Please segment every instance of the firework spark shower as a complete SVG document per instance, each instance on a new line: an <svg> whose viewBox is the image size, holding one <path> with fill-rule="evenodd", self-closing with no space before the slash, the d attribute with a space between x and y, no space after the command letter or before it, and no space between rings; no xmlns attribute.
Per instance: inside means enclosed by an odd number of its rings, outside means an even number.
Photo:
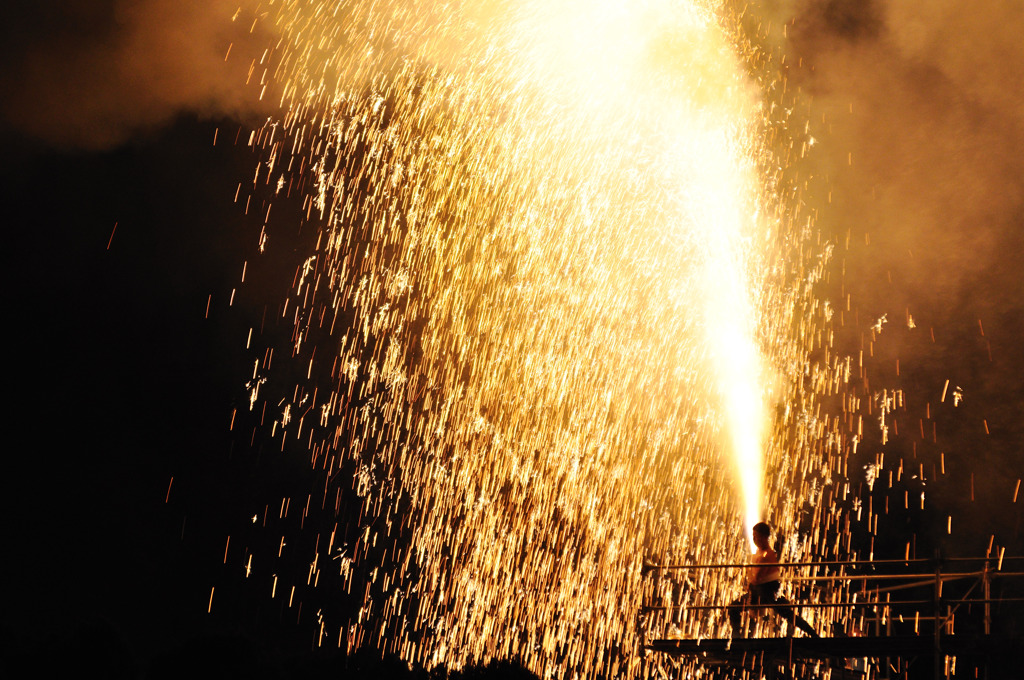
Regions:
<svg viewBox="0 0 1024 680"><path fill-rule="evenodd" d="M156 678L194 676L219 667L247 677L369 674L420 677L463 666L474 676L491 659L558 677L702 677L664 654L644 653L644 640L728 634L721 611L742 589L744 551L744 499L731 437L745 435L763 457L753 499L782 536L781 560L816 565L783 568L783 590L820 634L864 628L832 578L887 571L884 561L988 556L1010 571L1024 552L1024 297L1024 85L1024 4L984 0L655 3L189 0L37 0L7 4L0 28L0 133L8 301L11 458L5 476L4 662L40 677L68 677L89 666ZM993 678L1019 675L1020 603L993 614ZM920 633L913 612L892 610L893 632ZM759 434L753 421L725 408L729 394L763 416ZM960 607L954 634L978 630ZM752 634L780 635L777 619ZM977 674L960 658L956 677ZM844 573L828 561L857 560Z"/></svg>
<svg viewBox="0 0 1024 680"><path fill-rule="evenodd" d="M331 475L354 469L351 487L363 499L359 518L340 517L338 530L319 541L310 572L338 567L325 557L345 544L341 573L347 591L368 581L357 616L320 622L320 644L378 647L427 666L516 656L537 673L637 674L635 612L659 593L642 577L643 560L741 560L744 535L769 507L786 527L812 473L828 472L829 428L815 421L815 392L834 388L835 372L808 361L825 316L812 297L828 249L813 245L810 220L796 218L772 143L789 122L783 106L768 99L767 56L753 47L737 16L712 3L647 2L323 3L272 1L268 15L284 36L266 55L266 81L278 84L284 114L255 137L264 152L252 192L302 194L305 217L320 233L282 310L294 323L291 353L308 366L306 378L274 410L272 435L308 449L313 466ZM705 575L690 602L714 603L730 596L731 578ZM717 634L720 617L684 621L691 636ZM260 385L275 378L263 362L253 377L252 408L260 409Z"/></svg>

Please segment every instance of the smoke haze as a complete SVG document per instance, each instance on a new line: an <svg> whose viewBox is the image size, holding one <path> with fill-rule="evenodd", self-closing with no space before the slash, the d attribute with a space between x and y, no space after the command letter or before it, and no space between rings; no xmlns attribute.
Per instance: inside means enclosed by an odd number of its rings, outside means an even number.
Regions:
<svg viewBox="0 0 1024 680"><path fill-rule="evenodd" d="M119 144L134 134L156 128L184 111L206 116L250 117L270 111L270 105L258 101L263 68L258 62L269 41L258 21L254 34L249 33L255 18L249 3L219 0L47 0L40 2L19 2L5 9L6 19L0 40L5 69L0 79L0 119L14 134L61 148L103 149ZM258 63L248 84L247 77L254 59Z"/></svg>
<svg viewBox="0 0 1024 680"><path fill-rule="evenodd" d="M1024 197L1024 159L1018 151L1024 142L1024 24L1024 5L987 0L969 5L945 0L923 3L903 1L886 3L836 0L801 4L793 16L788 49L801 68L794 69L790 79L813 97L812 114L822 130L818 169L828 175L834 204L825 210L838 234L850 231L852 267L847 280L858 280L865 296L892 300L887 284L891 277L916 304L942 307L985 278L999 277L1007 286L1020 275L1010 258L1019 257Z"/></svg>
<svg viewBox="0 0 1024 680"><path fill-rule="evenodd" d="M790 66L789 83L810 98L810 133L818 142L808 158L810 171L825 179L830 194L812 197L820 211L819 227L839 244L832 282L846 340L840 351L863 357L866 378L855 388L873 399L885 388L906 389L910 405L896 415L903 437L887 446L875 441L862 447L862 455L894 451L914 466L929 466L945 454L947 478L928 476L928 508L937 516L952 515L954 539L935 523L947 548L983 551L990 535L1019 552L1022 543L1020 506L1011 503L1024 463L1024 435L1021 338L1024 331L1024 118L1024 5L990 0L967 4L944 0L926 2L831 0L777 4L775 20L787 29L781 44ZM962 387L964 399L958 408L940 399L947 380L951 389ZM887 314L889 325L875 333L870 327Z"/></svg>

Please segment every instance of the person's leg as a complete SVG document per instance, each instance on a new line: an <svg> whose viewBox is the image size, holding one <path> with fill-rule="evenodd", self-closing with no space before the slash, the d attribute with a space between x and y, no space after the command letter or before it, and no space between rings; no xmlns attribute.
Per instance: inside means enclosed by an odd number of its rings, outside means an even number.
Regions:
<svg viewBox="0 0 1024 680"><path fill-rule="evenodd" d="M786 637L792 637L795 633L795 615L794 608L789 605L791 604L785 596L778 595L774 598L774 602L777 606L772 609L786 622Z"/></svg>
<svg viewBox="0 0 1024 680"><path fill-rule="evenodd" d="M774 604L781 605L773 609L782 616L787 623L786 637L792 637L795 633L795 629L798 628L807 634L812 637L820 637L819 635L808 622L796 613L796 608L792 606L789 600L778 593L778 586L776 586L773 596Z"/></svg>
<svg viewBox="0 0 1024 680"><path fill-rule="evenodd" d="M792 618L798 628L803 631L811 637L818 638L820 636L814 628L804 619L793 610L792 613Z"/></svg>
<svg viewBox="0 0 1024 680"><path fill-rule="evenodd" d="M727 607L727 611L731 627L731 637L735 638L743 636L741 626L743 609L749 600L749 593L735 600Z"/></svg>
<svg viewBox="0 0 1024 680"><path fill-rule="evenodd" d="M747 598L747 603L749 606L747 626L751 630L756 631L756 622L760 621L766 612L762 605L770 605L774 600L773 592L770 585L766 588L766 584L758 584L750 587Z"/></svg>
<svg viewBox="0 0 1024 680"><path fill-rule="evenodd" d="M780 589L781 585L779 581L773 581L762 585L764 590L763 597L766 604L775 605L770 608L786 622L786 633L787 637L794 635L794 627L792 617L792 608L788 606L788 601L780 593Z"/></svg>

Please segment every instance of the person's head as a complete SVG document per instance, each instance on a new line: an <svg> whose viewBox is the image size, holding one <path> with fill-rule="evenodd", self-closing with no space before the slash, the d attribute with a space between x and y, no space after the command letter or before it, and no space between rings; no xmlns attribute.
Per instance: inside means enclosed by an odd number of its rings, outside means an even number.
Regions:
<svg viewBox="0 0 1024 680"><path fill-rule="evenodd" d="M769 544L769 540L771 532L771 528L766 522L759 522L752 527L752 535L755 545L759 548L766 549Z"/></svg>

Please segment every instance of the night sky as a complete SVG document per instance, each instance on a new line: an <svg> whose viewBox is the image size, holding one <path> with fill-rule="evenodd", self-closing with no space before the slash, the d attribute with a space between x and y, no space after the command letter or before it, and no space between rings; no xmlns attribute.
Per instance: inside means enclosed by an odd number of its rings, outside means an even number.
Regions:
<svg viewBox="0 0 1024 680"><path fill-rule="evenodd" d="M228 21L238 3L159 0L15 2L1 34L0 118L2 222L6 235L9 467L3 478L5 604L2 610L4 660L27 657L50 668L125 665L126 677L213 640L221 640L237 670L259 642L278 639L275 659L305 648L302 633L280 624L259 594L248 592L236 563L222 564L225 536L242 530L253 508L306 483L305 461L272 460L229 426L233 409L246 409L252 355L245 348L247 334L285 294L309 238L298 223L278 230L266 256L241 279L243 261L253 262L260 223L232 201L238 184L250 177L257 158L243 143L250 129L272 112L243 81L247 56L266 36L247 37ZM881 450L926 473L927 511L893 514L877 543L900 554L909 531L921 553L982 554L991 540L1009 555L1024 555L1023 492L1014 504L1014 489L1024 474L1024 218L1024 11L1017 4L986 0L978 3L766 2L765 14L793 24L788 33L789 83L809 95L819 143L805 170L827 178L831 197L816 196L820 229L837 244L828 292L843 320L836 328L836 349L856 356L864 349L869 393L884 387L905 389L908 403L894 440L883 447L869 435L851 462L851 484L864 486L862 468ZM932 477L938 455L943 454L947 474ZM226 44L236 41L232 60L223 61ZM269 324L268 337L291 330ZM214 614L205 611L215 583ZM885 315L880 334L870 328Z"/></svg>

